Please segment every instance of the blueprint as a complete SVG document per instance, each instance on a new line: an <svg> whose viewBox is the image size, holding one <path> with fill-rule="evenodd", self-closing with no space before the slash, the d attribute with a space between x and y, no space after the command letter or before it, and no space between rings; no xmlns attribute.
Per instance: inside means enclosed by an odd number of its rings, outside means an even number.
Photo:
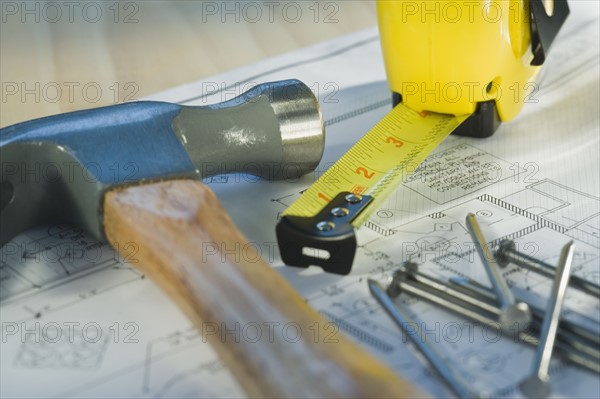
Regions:
<svg viewBox="0 0 600 399"><path fill-rule="evenodd" d="M405 377L438 398L453 395L368 293L367 277L385 284L393 271L409 259L440 279L465 275L489 287L484 269L477 256L465 226L466 213L475 213L492 248L505 238L513 239L520 250L556 266L561 247L573 239L576 250L573 274L600 285L600 230L599 15L597 2L571 2L572 14L555 42L539 83L517 120L504 124L492 138L480 139L450 136L384 204L358 232L359 247L352 273L347 276L328 275L317 268L299 269L283 266L276 248L274 227L283 210L392 108L376 29L374 28L158 94L149 99L201 106L230 99L257 83L292 78L303 80L318 95L326 124L327 142L323 160L315 172L295 181L262 182L241 173L206 179L244 234L261 249L262 255L325 317L331 320L340 330ZM120 259L110 247L97 241L73 225L51 225L25 232L3 247L0 254L0 316L3 331L0 354L0 398L134 397L139 398L244 397L243 392L206 342L171 301L144 275ZM518 383L528 374L535 349L469 322L404 293L399 298L464 378L473 383L473 388L495 397L520 397ZM599 397L599 376L554 356L550 371L554 397ZM515 294L543 307L553 281L511 265L502 271ZM564 316L600 335L600 298L568 290ZM247 211L248 198L252 198L253 210Z"/></svg>

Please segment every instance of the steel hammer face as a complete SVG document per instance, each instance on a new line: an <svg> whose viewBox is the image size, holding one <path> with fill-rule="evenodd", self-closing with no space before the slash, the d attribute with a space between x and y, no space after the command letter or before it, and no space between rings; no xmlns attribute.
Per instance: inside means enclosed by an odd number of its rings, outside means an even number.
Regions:
<svg viewBox="0 0 600 399"><path fill-rule="evenodd" d="M68 222L77 224L99 239L104 240L102 201L106 192L116 187L181 178L201 179L213 175L227 173L246 173L269 179L293 179L315 169L321 158L324 146L324 128L317 100L309 88L297 79L258 85L233 100L204 107L190 107L167 103L144 101L58 115L30 121L0 129L0 157L1 163L0 192L0 247L25 229L41 224Z"/></svg>

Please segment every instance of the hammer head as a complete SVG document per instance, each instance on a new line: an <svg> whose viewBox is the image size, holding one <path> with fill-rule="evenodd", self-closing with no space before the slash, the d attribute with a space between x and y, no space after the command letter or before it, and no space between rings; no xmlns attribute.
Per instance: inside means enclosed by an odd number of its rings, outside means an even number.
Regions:
<svg viewBox="0 0 600 399"><path fill-rule="evenodd" d="M76 224L103 241L102 202L105 192L119 186L179 178L201 179L213 175L227 173L246 173L270 179L294 179L316 168L322 156L324 145L324 128L317 100L311 90L299 80L289 80L259 85L230 101L205 107L191 107L159 102L136 102L58 115L30 121L0 129L0 246L27 229L40 224L67 222Z"/></svg>

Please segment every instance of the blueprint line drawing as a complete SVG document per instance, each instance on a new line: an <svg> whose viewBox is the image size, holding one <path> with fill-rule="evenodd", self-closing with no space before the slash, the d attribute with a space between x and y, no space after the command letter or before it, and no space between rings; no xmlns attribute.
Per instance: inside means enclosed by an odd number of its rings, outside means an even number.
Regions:
<svg viewBox="0 0 600 399"><path fill-rule="evenodd" d="M73 330L72 339L69 339L71 332L65 329L60 332L61 339L57 342L44 340L35 339L33 335L27 335L27 339L23 343L21 347L17 358L15 362L15 367L34 368L69 369L77 370L91 368L97 368L100 364L109 341L107 336L95 342L84 339L84 334L79 330Z"/></svg>
<svg viewBox="0 0 600 399"><path fill-rule="evenodd" d="M589 281L600 283L600 182L598 118L599 19L596 2L575 2L564 32L557 38L535 95L537 103L527 104L516 120L503 125L492 138L481 140L450 135L405 184L390 196L357 233L359 247L350 276L329 275L316 268L300 269L283 266L279 258L268 259L317 311L330 320L336 328L435 398L453 396L418 352L369 294L366 282L370 277L386 285L393 271L408 259L419 264L422 271L442 280L465 275L486 286L490 285L465 227L466 213L475 212L492 249L503 239L512 239L520 250L555 266L561 246L574 239L576 250L573 273ZM95 241L72 225L39 226L16 238L0 251L0 317L2 324L0 368L0 397L15 398L45 397L62 398L132 397L141 398L245 397L237 383L185 317L148 278L121 260L109 246ZM309 83L336 84L335 101L323 101L332 93L319 93L327 132L327 144L322 162L317 171L293 182L248 181L234 175L216 176L206 180L242 232L258 246L275 243L274 225L283 211L327 169L392 108L376 29L370 29L209 79L225 89L246 82L272 81L294 77ZM529 370L535 349L449 313L403 292L398 298L465 379L473 382L473 388L497 398L519 397L518 382ZM92 344L86 341L34 342L23 328L75 322L98 324L105 333L112 326L133 323L137 326L136 342L124 342L123 335ZM599 376L554 356L550 371L553 394L558 397L595 397L600 390ZM502 271L515 295L543 308L552 282L511 264ZM563 317L600 335L600 299L568 289ZM203 93L201 81L157 94L148 99L198 105L220 102L222 92ZM253 212L247 212L247 198L253 198Z"/></svg>

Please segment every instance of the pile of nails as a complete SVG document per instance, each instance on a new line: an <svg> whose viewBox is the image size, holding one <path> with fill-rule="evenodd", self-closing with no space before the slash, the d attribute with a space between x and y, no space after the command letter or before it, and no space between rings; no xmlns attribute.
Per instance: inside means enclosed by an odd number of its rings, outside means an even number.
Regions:
<svg viewBox="0 0 600 399"><path fill-rule="evenodd" d="M474 215L470 213L466 219L466 225L477 246L478 253L491 283L492 289L464 277L453 277L446 281L439 280L419 271L417 263L406 262L394 272L392 280L388 287L384 288L374 280L369 280L369 287L372 294L396 323L412 341L452 390L461 398L480 397L445 360L443 356L433 345L429 344L411 317L407 308L392 299L403 293L409 294L476 322L515 334L521 342L537 346L530 374L518 384L522 394L529 398L544 398L550 395L549 371L551 355L554 349L560 357L593 372L600 373L600 338L597 333L560 317L567 286L600 298L600 286L571 274L574 252L574 242L569 242L562 250L558 266L554 267L527 255L517 252L512 241L503 241L493 255L490 250ZM552 279L553 283L546 309L537 307L515 298L500 270L510 263Z"/></svg>

